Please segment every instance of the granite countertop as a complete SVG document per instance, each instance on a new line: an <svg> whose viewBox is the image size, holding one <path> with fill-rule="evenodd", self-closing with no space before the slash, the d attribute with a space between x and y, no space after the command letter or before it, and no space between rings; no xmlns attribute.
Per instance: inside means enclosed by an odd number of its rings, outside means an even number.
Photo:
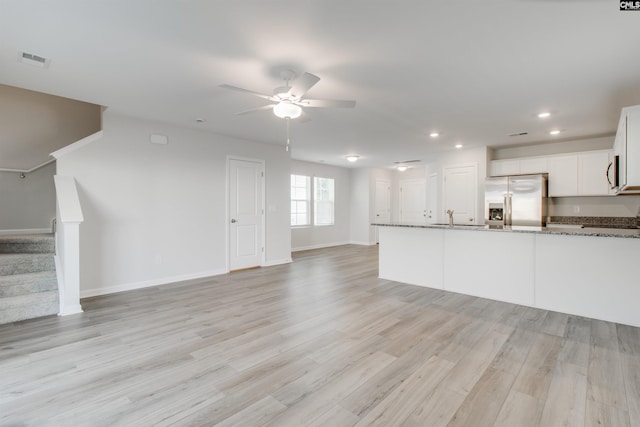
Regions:
<svg viewBox="0 0 640 427"><path fill-rule="evenodd" d="M562 224L551 224L547 227L531 227L519 226L499 228L490 227L487 225L455 225L452 227L442 224L431 224L427 225L423 224L395 223L372 223L373 226L401 227L420 228L446 229L476 231L503 232L535 233L542 234L585 236L607 237L628 238L640 238L640 229L618 228L603 228L591 227L583 228L579 226L575 226Z"/></svg>

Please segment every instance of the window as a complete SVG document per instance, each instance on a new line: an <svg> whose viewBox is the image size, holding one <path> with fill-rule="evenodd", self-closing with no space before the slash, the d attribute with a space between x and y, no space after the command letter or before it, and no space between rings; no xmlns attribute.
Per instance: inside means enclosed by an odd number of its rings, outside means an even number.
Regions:
<svg viewBox="0 0 640 427"><path fill-rule="evenodd" d="M311 185L309 176L295 175L291 175L291 226L302 226L311 224L310 217Z"/></svg>
<svg viewBox="0 0 640 427"><path fill-rule="evenodd" d="M333 225L334 221L334 179L326 178L314 177L314 225Z"/></svg>
<svg viewBox="0 0 640 427"><path fill-rule="evenodd" d="M335 188L334 179L330 178L313 177L313 182L310 176L298 175L291 175L291 227L308 226L312 224L317 226L334 225L334 195Z"/></svg>

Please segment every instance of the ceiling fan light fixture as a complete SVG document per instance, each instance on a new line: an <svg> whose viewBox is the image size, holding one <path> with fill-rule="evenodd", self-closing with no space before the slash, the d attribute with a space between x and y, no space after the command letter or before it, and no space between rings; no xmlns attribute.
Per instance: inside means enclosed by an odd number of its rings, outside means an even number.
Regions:
<svg viewBox="0 0 640 427"><path fill-rule="evenodd" d="M403 172L407 170L407 166L398 166L397 169L398 171Z"/></svg>
<svg viewBox="0 0 640 427"><path fill-rule="evenodd" d="M273 107L273 111L276 116L280 118L287 118L294 119L300 117L302 111L301 107L289 101L281 101Z"/></svg>
<svg viewBox="0 0 640 427"><path fill-rule="evenodd" d="M274 96L280 99L285 99L289 97L289 93L291 89L289 86L283 86L276 88L274 91Z"/></svg>

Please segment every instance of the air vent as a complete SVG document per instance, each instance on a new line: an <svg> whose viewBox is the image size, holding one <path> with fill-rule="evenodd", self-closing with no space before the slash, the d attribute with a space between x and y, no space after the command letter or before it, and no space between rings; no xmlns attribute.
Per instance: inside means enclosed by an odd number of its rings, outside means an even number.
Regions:
<svg viewBox="0 0 640 427"><path fill-rule="evenodd" d="M518 133L514 133L507 135L511 137L523 136L528 135L528 132L516 132Z"/></svg>
<svg viewBox="0 0 640 427"><path fill-rule="evenodd" d="M18 54L18 61L26 64L36 66L40 68L47 68L50 63L50 59L31 53L20 51Z"/></svg>
<svg viewBox="0 0 640 427"><path fill-rule="evenodd" d="M421 162L421 160L406 160L404 161L395 161L394 164L403 164L414 163Z"/></svg>

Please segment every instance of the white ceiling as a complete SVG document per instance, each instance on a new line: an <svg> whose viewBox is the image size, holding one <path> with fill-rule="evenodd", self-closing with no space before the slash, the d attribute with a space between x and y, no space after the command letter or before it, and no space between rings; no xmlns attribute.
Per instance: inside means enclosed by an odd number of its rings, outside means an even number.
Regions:
<svg viewBox="0 0 640 427"><path fill-rule="evenodd" d="M640 36L640 13L619 11L619 2L612 0L518 0L457 1L413 0L402 1L224 0L112 0L94 1L2 0L0 7L0 83L53 94L109 107L111 111L198 128L244 139L284 145L286 124L268 111L238 116L233 113L266 104L263 99L222 89L219 84L230 84L269 94L280 83L279 71L286 68L313 73L322 79L307 94L314 99L356 99L355 109L307 109L311 122L292 124L292 156L298 159L347 166L346 154L361 155L357 166L386 166L403 159L427 159L460 143L467 147L539 143L614 133L621 107L640 103L640 55L636 46ZM17 62L18 49L51 59L50 68L42 69ZM543 109L553 114L543 121L535 115ZM428 134L435 129L443 135L434 141ZM528 131L528 136L508 137L510 133ZM561 134L553 138L548 131L560 128ZM206 123L196 124L196 118L206 118Z"/></svg>

